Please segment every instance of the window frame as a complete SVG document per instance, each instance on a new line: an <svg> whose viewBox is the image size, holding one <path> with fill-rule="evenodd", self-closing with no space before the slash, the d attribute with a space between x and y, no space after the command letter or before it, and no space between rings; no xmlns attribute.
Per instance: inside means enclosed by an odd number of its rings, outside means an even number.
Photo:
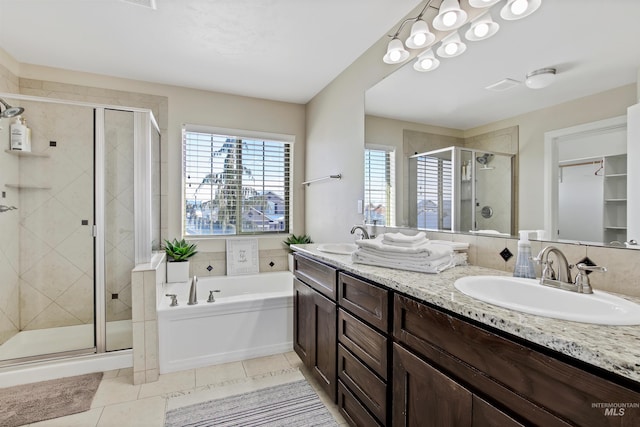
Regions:
<svg viewBox="0 0 640 427"><path fill-rule="evenodd" d="M366 174L368 169L367 162L367 151L381 151L386 153L385 158L385 168L388 168L389 175L387 184L388 188L388 192L387 197L388 203L385 209L385 224L376 224L382 226L396 226L397 196L396 162L396 147L376 144L365 144L364 156L364 169L363 171L364 185L363 212L365 223L373 225L373 221L369 222L366 213L367 205L368 201L367 194L369 190L367 186L367 178Z"/></svg>
<svg viewBox="0 0 640 427"><path fill-rule="evenodd" d="M193 239L209 239L213 240L220 239L237 238L245 236L260 237L280 237L289 234L292 227L293 208L291 203L292 199L293 167L295 135L209 126L190 124L183 124L181 130L181 233L184 238ZM286 206L284 216L284 228L279 230L259 231L242 231L242 226L236 226L234 233L206 234L189 234L187 228L187 184L186 157L186 137L187 133L199 133L224 136L240 140L267 141L284 143L288 158L288 162L285 166L284 197ZM235 224L242 223L242 210L236 211ZM242 182L242 175L239 180Z"/></svg>

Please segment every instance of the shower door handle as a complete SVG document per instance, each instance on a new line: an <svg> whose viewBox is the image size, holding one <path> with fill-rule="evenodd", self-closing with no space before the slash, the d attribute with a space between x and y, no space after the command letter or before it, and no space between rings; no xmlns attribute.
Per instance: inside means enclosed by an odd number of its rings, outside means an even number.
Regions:
<svg viewBox="0 0 640 427"><path fill-rule="evenodd" d="M92 227L92 237L97 237L97 225L94 224Z"/></svg>

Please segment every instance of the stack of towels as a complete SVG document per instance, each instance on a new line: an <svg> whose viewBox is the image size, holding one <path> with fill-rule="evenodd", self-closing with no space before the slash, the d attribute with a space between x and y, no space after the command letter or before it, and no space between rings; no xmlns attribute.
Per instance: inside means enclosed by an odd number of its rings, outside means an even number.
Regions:
<svg viewBox="0 0 640 427"><path fill-rule="evenodd" d="M420 232L412 237L401 233L386 233L378 236L374 239L363 239L355 242L358 248L352 255L353 262L378 266L429 273L437 273L457 265L466 265L467 254L455 251L468 249L468 244L442 241L432 241L426 238L425 232Z"/></svg>

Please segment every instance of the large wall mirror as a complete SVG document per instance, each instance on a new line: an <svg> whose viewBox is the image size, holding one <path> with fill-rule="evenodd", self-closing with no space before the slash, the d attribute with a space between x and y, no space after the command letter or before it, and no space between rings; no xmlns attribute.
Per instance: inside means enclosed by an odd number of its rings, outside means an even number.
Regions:
<svg viewBox="0 0 640 427"><path fill-rule="evenodd" d="M436 150L496 134L504 136L505 130L515 130L515 136L508 141L514 156L514 193L512 198L514 219L510 234L519 229L544 229L547 198L553 185L557 194L557 180L550 179L545 167L550 155L545 150L545 137L556 131L627 115L627 109L638 102L637 80L640 67L640 55L636 45L640 35L637 19L640 15L640 2L633 0L616 1L614 6L605 2L575 0L543 0L539 9L524 19L513 21L502 20L499 12L505 2L499 2L488 11L501 28L493 37L480 41L469 41L462 37L468 48L462 55L452 58L440 58L440 66L433 71L421 72L414 68L414 58L367 91L365 101L365 143L396 146L396 155L397 225L411 225L409 157L417 152ZM555 78L548 87L533 90L524 83L527 73L544 68L556 69ZM621 236L594 238L587 226L577 227L564 240L608 244L612 241L625 240ZM486 139L483 150L507 153L504 139L497 138L495 143ZM426 10L424 19L430 22L437 13L440 1L434 0ZM411 145L415 139L425 138L436 142L432 147L423 145L417 150ZM556 158L554 167L574 172L579 182L580 168L570 168ZM591 163L595 171L604 163L594 160L585 150L584 163ZM581 146L579 141L573 148L572 163L579 163ZM544 240L558 239L557 230L551 230ZM410 25L406 25L398 37L406 39ZM468 23L457 31L463 36L469 27ZM580 219L584 210L576 210L573 215ZM438 41L447 34L435 32ZM468 1L462 0L461 7L469 8ZM576 185L577 192L590 190ZM582 221L568 221L578 226ZM433 45L434 52L440 43Z"/></svg>

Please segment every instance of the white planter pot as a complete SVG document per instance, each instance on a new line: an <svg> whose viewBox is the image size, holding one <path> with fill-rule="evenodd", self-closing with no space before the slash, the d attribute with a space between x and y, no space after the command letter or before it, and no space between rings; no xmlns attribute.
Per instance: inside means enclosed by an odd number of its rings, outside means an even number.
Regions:
<svg viewBox="0 0 640 427"><path fill-rule="evenodd" d="M293 253L289 253L288 256L288 267L289 271L294 272L294 265L295 261L294 258Z"/></svg>
<svg viewBox="0 0 640 427"><path fill-rule="evenodd" d="M189 279L189 260L184 262L167 262L167 283L182 282L187 282Z"/></svg>

